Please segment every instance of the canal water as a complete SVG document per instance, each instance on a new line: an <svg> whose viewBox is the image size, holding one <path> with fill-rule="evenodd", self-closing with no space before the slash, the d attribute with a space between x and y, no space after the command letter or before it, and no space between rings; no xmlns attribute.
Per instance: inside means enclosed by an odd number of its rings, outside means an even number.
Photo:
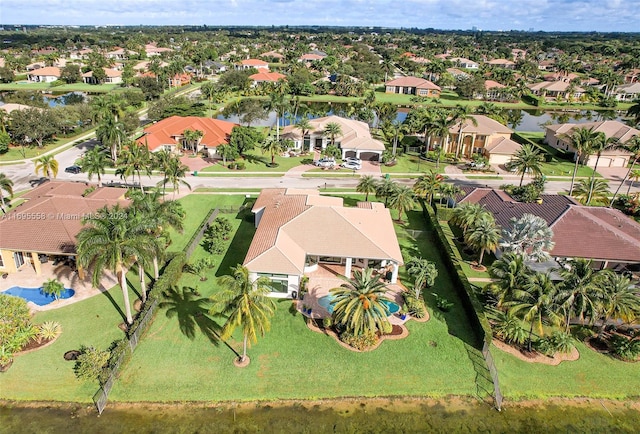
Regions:
<svg viewBox="0 0 640 434"><path fill-rule="evenodd" d="M345 400L285 403L250 403L219 406L200 404L155 405L151 404L110 404L100 417L91 404L14 405L6 402L0 408L0 433L7 433L193 433L345 433L448 433L471 432L504 433L637 433L640 426L639 404L611 401L585 400L562 403L555 401L533 403L529 402L508 405L499 413L486 403L468 398L451 398L440 400L392 398L388 399Z"/></svg>

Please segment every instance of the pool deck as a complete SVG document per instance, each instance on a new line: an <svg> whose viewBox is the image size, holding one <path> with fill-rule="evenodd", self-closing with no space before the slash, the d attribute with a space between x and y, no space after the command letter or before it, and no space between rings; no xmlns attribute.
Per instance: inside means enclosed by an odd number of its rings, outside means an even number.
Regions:
<svg viewBox="0 0 640 434"><path fill-rule="evenodd" d="M319 299L325 296L329 295L331 289L339 287L346 282L338 277L345 266L337 266L320 264L317 270L311 273L306 273L309 278L308 291L302 300L298 300L296 306L298 311L309 318L318 319L326 318L331 316L327 310L319 304ZM385 296L399 305L401 307L404 303L401 293L406 289L399 281L395 284L386 283L387 289ZM407 319L403 320L397 315L388 316L390 324L399 325L406 323ZM302 310L304 305L311 309L311 314L308 314Z"/></svg>
<svg viewBox="0 0 640 434"><path fill-rule="evenodd" d="M50 260L49 262L41 264L42 274L37 275L32 265L27 263L15 273L8 274L6 278L0 279L0 291L4 291L12 287L17 286L28 288L40 288L49 278L54 278L63 283L64 287L73 289L76 293L71 298L56 300L44 306L39 306L29 301L28 305L32 313L60 308L99 294L117 284L117 280L112 273L105 273L100 282L99 288L94 288L92 284L90 275L86 275L85 279L80 279L77 272L73 270L68 266L61 264L54 266Z"/></svg>

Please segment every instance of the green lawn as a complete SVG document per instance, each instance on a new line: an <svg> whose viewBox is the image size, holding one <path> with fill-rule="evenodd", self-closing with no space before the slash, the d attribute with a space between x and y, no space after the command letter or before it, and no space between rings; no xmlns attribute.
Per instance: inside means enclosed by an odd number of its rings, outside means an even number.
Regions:
<svg viewBox="0 0 640 434"><path fill-rule="evenodd" d="M444 174L446 164L443 162L440 163L440 167L436 170L436 163L419 158L417 155L411 154L404 154L397 158L397 164L392 166L381 165L382 172L391 174L398 173L413 173L419 175L432 170L438 173Z"/></svg>
<svg viewBox="0 0 640 434"><path fill-rule="evenodd" d="M57 153L69 148L77 138L89 134L94 130L86 130L75 136L63 138L58 138L48 143L44 144L42 148L36 146L24 147L24 149L20 146L10 146L8 152L0 155L0 166L5 162L34 158L54 149ZM23 157L23 149L25 154ZM10 165L14 163L6 163ZM64 170L64 168L60 168L60 170Z"/></svg>
<svg viewBox="0 0 640 434"><path fill-rule="evenodd" d="M17 82L15 83L6 83L0 84L0 91L11 90L48 90L52 92L69 92L73 91L97 93L103 93L110 92L120 87L118 84L111 84L93 85L82 83L67 84L53 87L48 83L37 83Z"/></svg>
<svg viewBox="0 0 640 434"><path fill-rule="evenodd" d="M229 169L220 162L217 164L202 169L203 173L215 172L216 173L231 173L237 176L242 176L242 172L254 172L281 173L285 172L294 167L304 164L311 164L313 160L313 155L297 157L287 157L275 156L275 162L279 165L276 167L269 167L265 164L270 163L271 159L270 154L263 154L259 151L251 151L243 158L237 159L236 162L240 162L245 164L245 169L240 171Z"/></svg>

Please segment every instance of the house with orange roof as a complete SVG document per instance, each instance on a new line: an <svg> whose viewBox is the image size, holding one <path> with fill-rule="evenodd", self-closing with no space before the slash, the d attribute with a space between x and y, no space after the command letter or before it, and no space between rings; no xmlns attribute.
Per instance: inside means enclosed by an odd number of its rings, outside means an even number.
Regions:
<svg viewBox="0 0 640 434"><path fill-rule="evenodd" d="M159 56L160 55L164 53L172 52L174 50L173 49L166 47L157 47L156 44L146 44L145 47L145 52L147 57Z"/></svg>
<svg viewBox="0 0 640 434"><path fill-rule="evenodd" d="M545 135L545 143L555 148L574 153L574 159L577 154L571 143L570 136L579 128L585 128L590 129L594 132L602 132L607 139L615 138L619 144L624 144L635 137L640 135L640 130L637 129L615 120L606 121L592 122L577 124L572 123L556 124L546 126ZM632 154L622 149L610 148L602 152L598 161L598 167L627 167ZM597 157L597 154L583 155L581 163L594 168Z"/></svg>
<svg viewBox="0 0 640 434"><path fill-rule="evenodd" d="M487 65L508 69L515 69L515 62L512 61L507 59L497 58L499 59L493 59L486 62Z"/></svg>
<svg viewBox="0 0 640 434"><path fill-rule="evenodd" d="M264 72L269 70L269 64L263 60L257 59L246 59L235 65L236 69L243 70L254 68L260 71Z"/></svg>
<svg viewBox="0 0 640 434"><path fill-rule="evenodd" d="M122 83L122 71L109 68L103 68L106 76L104 83L115 84ZM89 71L83 74L82 73L83 82L87 84L99 84L97 80L93 76L93 71Z"/></svg>
<svg viewBox="0 0 640 434"><path fill-rule="evenodd" d="M294 144L294 148L302 151L323 150L331 143L330 138L323 133L328 124L333 123L340 125L341 133L335 137L335 145L341 150L341 158L354 157L376 161L381 161L385 146L380 140L374 139L371 134L367 123L333 115L310 120L311 128L307 131L303 132L294 125L288 125L282 131L282 137L291 140Z"/></svg>
<svg viewBox="0 0 640 434"><path fill-rule="evenodd" d="M260 54L259 58L260 57L270 59L274 59L278 61L278 62L283 60L284 58L285 60L285 56L279 52L275 51L271 51Z"/></svg>
<svg viewBox="0 0 640 434"><path fill-rule="evenodd" d="M187 117L173 116L157 122L145 128L142 136L136 140L139 145L147 145L151 152L157 152L163 150L171 152L178 152L182 149L190 149L191 145L185 140L184 133L185 130L198 130L204 133L199 142L195 144L195 149L191 149L194 153L205 152L208 157L213 158L217 158L216 148L221 145L229 143L229 138L232 130L237 124L227 121L202 117Z"/></svg>
<svg viewBox="0 0 640 434"><path fill-rule="evenodd" d="M271 72L267 71L265 72L260 72L250 75L249 78L253 81L252 86L254 87L263 83L274 83L280 80L286 80L286 76L280 73L276 72Z"/></svg>
<svg viewBox="0 0 640 434"><path fill-rule="evenodd" d="M56 67L43 67L32 71L27 74L27 80L34 82L54 82L60 78L61 74L60 68Z"/></svg>
<svg viewBox="0 0 640 434"><path fill-rule="evenodd" d="M385 83L385 93L389 93L404 94L436 98L440 97L441 92L441 88L430 81L419 77L400 77Z"/></svg>
<svg viewBox="0 0 640 434"><path fill-rule="evenodd" d="M322 55L315 53L307 53L300 56L299 61L304 63L308 65L314 62L319 61L325 58L326 56L327 55Z"/></svg>
<svg viewBox="0 0 640 434"><path fill-rule="evenodd" d="M170 87L179 87L190 84L192 76L188 73L179 73L169 78L169 83Z"/></svg>
<svg viewBox="0 0 640 434"><path fill-rule="evenodd" d="M279 189L262 189L252 209L255 216L256 231L243 263L248 268L252 282L262 276L270 280L271 296L284 298L291 297L300 292L300 282L303 276L323 266L329 265L342 270L340 274L350 277L355 268L377 268L386 267L391 270L391 283L397 283L398 270L403 260L389 210L382 203L362 202L355 207L345 207L342 198L321 196L317 190Z"/></svg>
<svg viewBox="0 0 640 434"><path fill-rule="evenodd" d="M131 202L125 198L126 188L100 187L85 195L89 185L83 182L48 181L20 197L26 201L3 216L0 222L0 274L20 272L24 267L32 267L37 274L41 274L41 264L55 257L75 258L76 252L77 235L83 227L82 218L96 213L105 206L121 205L126 206Z"/></svg>
<svg viewBox="0 0 640 434"><path fill-rule="evenodd" d="M500 100L503 96L501 89L505 89L503 88L507 87L500 83L493 80L485 80L484 84L485 90L485 94L484 96L486 100Z"/></svg>

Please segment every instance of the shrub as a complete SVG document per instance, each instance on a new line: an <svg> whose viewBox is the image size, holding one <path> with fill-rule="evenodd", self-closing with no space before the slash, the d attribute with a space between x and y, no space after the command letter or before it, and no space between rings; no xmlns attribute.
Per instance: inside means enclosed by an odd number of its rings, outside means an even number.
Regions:
<svg viewBox="0 0 640 434"><path fill-rule="evenodd" d="M487 315L493 322L492 330L495 336L507 343L521 345L526 341L528 334L527 330L523 326L521 320L511 313L502 311L497 309L490 309Z"/></svg>
<svg viewBox="0 0 640 434"><path fill-rule="evenodd" d="M378 338L375 332L371 331L368 331L360 335L356 336L350 333L345 332L340 335L340 340L350 346L361 351L371 347L377 343Z"/></svg>
<svg viewBox="0 0 640 434"><path fill-rule="evenodd" d="M329 317L327 317L323 319L323 327L326 328L331 328L333 324L333 318Z"/></svg>
<svg viewBox="0 0 640 434"><path fill-rule="evenodd" d="M450 302L445 298L435 293L432 293L435 299L436 307L440 310L444 312L447 312L451 310L451 309L454 305L454 303Z"/></svg>
<svg viewBox="0 0 640 434"><path fill-rule="evenodd" d="M610 348L612 353L616 356L624 360L628 361L632 361L636 359L640 356L640 339L636 338L630 339L623 336L618 335L614 335L610 341Z"/></svg>
<svg viewBox="0 0 640 434"><path fill-rule="evenodd" d="M61 332L61 326L58 322L52 321L48 321L43 323L38 326L38 337L43 340L48 341L56 338Z"/></svg>
<svg viewBox="0 0 640 434"><path fill-rule="evenodd" d="M385 334L390 334L393 330L393 325L389 322L387 321L383 323L382 333Z"/></svg>
<svg viewBox="0 0 640 434"><path fill-rule="evenodd" d="M556 353L569 353L573 347L571 335L560 331L557 331L549 336L543 337L533 343L534 348L539 352L548 356L552 356Z"/></svg>
<svg viewBox="0 0 640 434"><path fill-rule="evenodd" d="M408 314L417 319L425 318L425 309L426 307L423 300L418 298L411 292L406 291L402 293L404 302Z"/></svg>
<svg viewBox="0 0 640 434"><path fill-rule="evenodd" d="M205 257L207 258L202 258L195 262L187 265L189 272L199 276L201 281L207 281L206 271L214 267L215 263L211 257Z"/></svg>
<svg viewBox="0 0 640 434"><path fill-rule="evenodd" d="M49 279L43 283L42 289L45 294L49 295L53 295L56 300L60 297L61 294L64 289L64 285L59 281L55 279Z"/></svg>
<svg viewBox="0 0 640 434"><path fill-rule="evenodd" d="M14 353L19 351L23 347L33 338L37 336L38 331L31 322L31 317L27 303L24 299L3 294L0 294L0 349L2 352L2 357L0 357L0 365L5 365L11 361Z"/></svg>
<svg viewBox="0 0 640 434"><path fill-rule="evenodd" d="M104 367L106 366L110 356L109 351L103 350L98 350L93 347L87 347L83 345L80 349L80 354L77 359L74 368L74 373L78 379L93 380L100 380Z"/></svg>

